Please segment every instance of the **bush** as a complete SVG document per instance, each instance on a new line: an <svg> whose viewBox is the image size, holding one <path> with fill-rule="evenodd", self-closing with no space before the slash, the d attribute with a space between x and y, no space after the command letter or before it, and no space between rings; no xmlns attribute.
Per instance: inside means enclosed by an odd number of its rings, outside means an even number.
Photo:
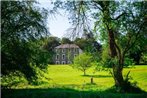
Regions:
<svg viewBox="0 0 147 98"><path fill-rule="evenodd" d="M39 67L35 66L33 66L33 69L36 73L36 77L33 78L31 84L34 85L47 84L48 84L48 83L50 79L48 73L48 68L46 69L40 69Z"/></svg>
<svg viewBox="0 0 147 98"><path fill-rule="evenodd" d="M28 81L26 79L24 74L19 71L14 71L16 72L12 72L8 75L5 75L1 77L1 81L2 89L13 88L19 87L23 87L23 86L28 84Z"/></svg>

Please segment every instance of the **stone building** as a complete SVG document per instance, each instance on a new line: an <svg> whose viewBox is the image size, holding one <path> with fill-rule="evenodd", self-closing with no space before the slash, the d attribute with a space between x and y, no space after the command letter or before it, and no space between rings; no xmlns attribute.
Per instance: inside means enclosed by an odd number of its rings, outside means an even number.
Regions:
<svg viewBox="0 0 147 98"><path fill-rule="evenodd" d="M71 64L73 61L74 57L80 54L81 52L82 54L82 50L79 48L80 47L74 44L63 44L61 45L60 45L56 47L55 48L55 53L56 53L54 57L54 63L57 64Z"/></svg>

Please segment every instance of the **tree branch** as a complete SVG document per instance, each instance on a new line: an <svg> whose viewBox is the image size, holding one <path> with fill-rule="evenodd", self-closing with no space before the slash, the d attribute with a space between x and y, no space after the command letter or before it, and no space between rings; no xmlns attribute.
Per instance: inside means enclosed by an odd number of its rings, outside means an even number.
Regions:
<svg viewBox="0 0 147 98"><path fill-rule="evenodd" d="M112 20L117 20L122 16L126 14L126 12L124 12L115 18L113 19L112 17Z"/></svg>
<svg viewBox="0 0 147 98"><path fill-rule="evenodd" d="M100 10L101 11L102 11L102 7L101 9L96 3L94 3L94 7ZM96 2L95 0L94 2Z"/></svg>
<svg viewBox="0 0 147 98"><path fill-rule="evenodd" d="M128 44L125 49L123 53L124 56L128 50L129 51L133 46L134 46L136 42L138 37L139 37L140 32L143 27L145 22L143 22L140 26L140 27L137 33L136 34L134 42L133 41L131 45L131 37L130 40L129 39Z"/></svg>

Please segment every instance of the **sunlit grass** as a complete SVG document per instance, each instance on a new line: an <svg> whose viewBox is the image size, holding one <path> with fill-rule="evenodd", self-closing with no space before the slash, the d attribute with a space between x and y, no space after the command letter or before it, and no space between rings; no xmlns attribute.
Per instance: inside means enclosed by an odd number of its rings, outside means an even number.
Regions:
<svg viewBox="0 0 147 98"><path fill-rule="evenodd" d="M124 70L124 74L125 74L129 71L130 71L130 75L132 79L132 81L136 81L138 86L142 89L146 91L147 91L147 66L146 65L142 66L144 65L137 65L139 66L135 66L131 68L125 68Z"/></svg>
<svg viewBox="0 0 147 98"><path fill-rule="evenodd" d="M89 76L83 76L83 72L76 70L78 69L74 69L70 66L66 65L49 65L48 72L48 74L51 79L49 82L49 84L55 86L55 85L62 86L69 86L74 85L75 88L81 87L79 88L85 87L86 89L86 84L89 84L90 82L91 75L94 76L94 83L97 84L90 89L96 90L99 89L101 90L104 90L114 85L114 81L112 77L109 73L108 71L98 71L95 73L93 73L93 68L92 68L87 71L87 75ZM130 75L132 80L130 81L134 82L136 81L138 86L142 88L142 89L147 91L147 66L136 66L134 67L128 68L124 68L123 74L126 75L128 71L130 71Z"/></svg>
<svg viewBox="0 0 147 98"><path fill-rule="evenodd" d="M36 81L43 81L45 82L40 84L34 85L28 85L27 83L19 82L19 85L12 86L11 89L2 89L2 97L7 98L110 98L146 98L147 95L145 93L143 94L136 94L122 93L124 94L118 93L114 93L109 90L108 89L114 85L114 81L112 77L109 73L108 71L98 71L94 73L93 74L94 69L93 71L94 68L90 68L87 72L87 76L83 76L83 72L76 70L78 69L74 69L70 66L66 65L49 65L47 68L46 72L41 72L42 76ZM136 81L138 86L143 90L147 91L147 67L146 65L144 66L137 66L128 68L124 68L123 75L125 76L129 70L130 72L131 70L130 75L132 78L131 82L132 82ZM90 79L92 75L94 79L94 84L90 84ZM15 76L15 82L17 78L17 76ZM1 84L5 84L6 81L3 81L5 82ZM9 77L7 77L8 79L9 81Z"/></svg>
<svg viewBox="0 0 147 98"><path fill-rule="evenodd" d="M114 81L109 71L98 71L94 72L94 67L87 70L87 76L83 76L83 72L80 71L76 69L73 69L71 66L67 65L48 65L47 69L45 72L41 72L41 78L39 75L39 79L36 81L43 81L43 83L41 82L40 84L36 85L30 85L26 83L21 83L24 81L20 81L18 86L17 84L11 87L14 88L20 88L18 89L24 88L22 89L29 88L69 88L79 90L84 90L103 91L113 86L114 85ZM129 70L130 72L131 82L135 83L136 82L139 87L143 90L147 91L147 67L146 65L142 66L143 65L139 65L137 66L126 68L124 68L123 73L124 77L126 75ZM94 84L90 84L91 81L90 80L93 75ZM6 81L2 82L2 84L5 84ZM15 78L15 82L16 80L18 78ZM7 84L9 82L8 80ZM14 77L13 75L12 77ZM15 77L17 77L16 75ZM7 78L9 78L8 76Z"/></svg>

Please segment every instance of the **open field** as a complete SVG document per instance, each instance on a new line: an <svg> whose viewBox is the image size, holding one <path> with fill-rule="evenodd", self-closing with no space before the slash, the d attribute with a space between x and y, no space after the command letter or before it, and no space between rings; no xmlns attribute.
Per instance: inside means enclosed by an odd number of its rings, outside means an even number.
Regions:
<svg viewBox="0 0 147 98"><path fill-rule="evenodd" d="M35 85L24 85L13 87L13 89L9 90L2 90L2 96L6 97L7 98L14 98L12 97L18 98L22 97L37 98L102 98L106 98L109 96L110 98L110 96L114 98L138 98L138 97L142 98L146 98L147 96L147 94L122 94L118 93L118 94L107 91L107 89L108 89L114 85L114 82L112 77L109 73L108 71L102 71L92 72L94 71L93 68L87 70L87 75L85 76L84 77L82 72L72 68L71 66L65 65L60 65L62 66L56 65L49 65L46 74L45 72L45 77L47 78L41 78L47 83L34 86ZM126 75L128 71L130 71L130 75L132 79L131 81L137 84L142 90L147 91L147 68L146 64L145 66L140 65L142 66L137 66L129 68L124 68L124 75ZM92 76L94 79L94 84L90 84L90 80Z"/></svg>
<svg viewBox="0 0 147 98"><path fill-rule="evenodd" d="M93 68L89 69L87 72L87 76L83 76L83 72L76 70L78 69L73 69L73 68L67 65L63 65L59 66L60 65L56 65L54 66L49 66L48 73L48 74L51 79L49 82L49 84L55 85L68 86L73 86L71 85L78 86L82 86L84 87L85 85L90 83L90 79L93 75L94 79L94 83L97 84L93 87L97 86L95 89L104 90L112 86L113 86L114 82L112 77L110 73L109 75L109 71L100 71L93 73L94 72ZM143 89L143 90L147 91L147 66L134 66L136 67L129 68L125 68L124 71L124 75L126 75L128 71L130 71L130 75L132 80L130 81L135 82L137 82L137 85ZM92 88L92 87L90 88L91 90Z"/></svg>

